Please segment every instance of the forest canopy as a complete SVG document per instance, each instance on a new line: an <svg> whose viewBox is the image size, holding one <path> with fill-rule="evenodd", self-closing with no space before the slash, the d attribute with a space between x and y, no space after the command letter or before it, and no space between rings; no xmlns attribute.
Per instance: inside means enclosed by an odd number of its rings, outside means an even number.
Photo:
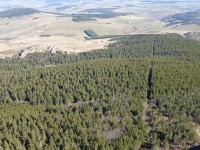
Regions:
<svg viewBox="0 0 200 150"><path fill-rule="evenodd" d="M165 149L177 147L183 149L189 148L199 143L199 138L196 130L200 123L200 103L199 99L200 87L199 69L200 65L200 41L186 39L176 34L167 34L165 35L139 35L117 38L115 43L109 45L107 49L93 51L76 54L46 53L38 53L30 54L24 58L9 58L0 60L0 147L3 149L117 149L156 149L161 148Z"/></svg>

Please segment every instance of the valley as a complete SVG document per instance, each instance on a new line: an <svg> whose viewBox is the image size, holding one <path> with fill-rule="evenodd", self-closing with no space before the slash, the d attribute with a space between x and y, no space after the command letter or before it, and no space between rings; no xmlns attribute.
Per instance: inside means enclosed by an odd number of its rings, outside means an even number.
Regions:
<svg viewBox="0 0 200 150"><path fill-rule="evenodd" d="M140 34L154 34L177 33L183 36L190 32L199 32L200 26L191 23L194 18L191 18L191 22L183 24L176 22L169 25L164 18L170 18L170 16L175 14L184 12L185 7L182 7L188 2L166 3L159 3L143 1L131 1L131 6L129 1L117 2L113 5L112 1L105 1L105 4L102 9L98 4L103 2L90 1L82 3L70 1L71 7L66 7L67 5L61 2L56 5L54 5L49 2L49 9L45 10L38 4L39 8L38 10L22 8L18 8L2 11L0 14L0 45L1 43L0 54L1 59L2 58L15 56L20 50L25 50L29 47L37 45L45 46L58 47L61 51L71 53L78 53L80 52L106 48L109 43L111 38L122 36ZM84 31L90 30L99 36L91 40L91 38ZM190 3L190 7L195 7L196 1ZM165 9L160 9L165 6Z"/></svg>

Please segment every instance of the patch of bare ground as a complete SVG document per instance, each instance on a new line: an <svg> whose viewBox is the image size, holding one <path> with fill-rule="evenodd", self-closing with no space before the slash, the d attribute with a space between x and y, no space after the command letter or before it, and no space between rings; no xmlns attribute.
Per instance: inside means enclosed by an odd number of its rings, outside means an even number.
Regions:
<svg viewBox="0 0 200 150"><path fill-rule="evenodd" d="M195 132L196 132L198 136L199 142L200 144L200 124L195 121L193 121L192 124L193 128L194 126Z"/></svg>
<svg viewBox="0 0 200 150"><path fill-rule="evenodd" d="M125 130L121 128L115 128L115 129L104 131L103 132L103 138L109 140L115 140L121 137L125 132Z"/></svg>
<svg viewBox="0 0 200 150"><path fill-rule="evenodd" d="M46 65L43 67L48 68L52 68L57 66L55 65Z"/></svg>
<svg viewBox="0 0 200 150"><path fill-rule="evenodd" d="M147 112L149 108L149 106L147 102L146 101L143 105L143 109L144 108L142 113L142 117L143 121L145 121L146 123L147 117Z"/></svg>

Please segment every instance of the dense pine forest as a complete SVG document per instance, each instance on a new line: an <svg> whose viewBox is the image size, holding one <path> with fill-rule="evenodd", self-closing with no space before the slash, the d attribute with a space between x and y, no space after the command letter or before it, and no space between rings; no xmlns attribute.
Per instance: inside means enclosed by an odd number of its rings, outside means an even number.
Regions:
<svg viewBox="0 0 200 150"><path fill-rule="evenodd" d="M200 42L186 39L176 34L167 34L163 35L137 35L129 37L118 38L106 49L76 54L46 53L38 53L30 54L24 58L8 58L0 60L0 149L59 149L63 150L70 149L93 149L91 150L123 149L127 150L134 149L187 149L200 143L197 128L200 124L200 80L199 76L200 72Z"/></svg>

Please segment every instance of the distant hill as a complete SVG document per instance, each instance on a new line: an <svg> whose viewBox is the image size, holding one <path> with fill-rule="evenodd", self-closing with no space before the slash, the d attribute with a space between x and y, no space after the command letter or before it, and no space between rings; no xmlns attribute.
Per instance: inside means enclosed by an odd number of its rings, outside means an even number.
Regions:
<svg viewBox="0 0 200 150"><path fill-rule="evenodd" d="M3 11L0 12L0 18L9 18L21 16L29 15L37 13L39 13L39 11L31 8L13 8L15 9L10 9Z"/></svg>
<svg viewBox="0 0 200 150"><path fill-rule="evenodd" d="M186 25L193 24L200 25L200 17L199 19L200 14L200 10L195 11L189 12L175 14L173 15L168 16L164 18L163 19L164 22L168 22L169 24L167 25L172 25L179 24Z"/></svg>

